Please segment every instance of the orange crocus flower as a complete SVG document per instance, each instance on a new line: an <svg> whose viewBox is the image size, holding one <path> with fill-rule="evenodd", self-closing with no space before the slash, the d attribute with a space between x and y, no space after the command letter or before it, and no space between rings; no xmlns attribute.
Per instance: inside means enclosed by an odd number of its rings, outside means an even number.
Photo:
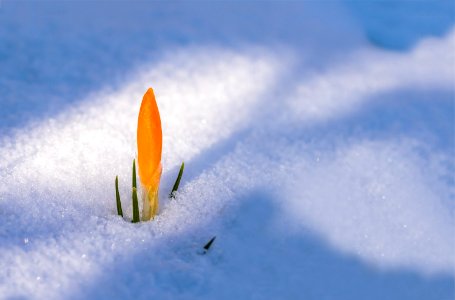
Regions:
<svg viewBox="0 0 455 300"><path fill-rule="evenodd" d="M138 118L137 137L139 175L142 188L143 211L142 220L149 220L155 216L158 211L158 192L162 168L161 164L162 146L162 132L160 116L153 89L150 87L144 95L141 105Z"/></svg>

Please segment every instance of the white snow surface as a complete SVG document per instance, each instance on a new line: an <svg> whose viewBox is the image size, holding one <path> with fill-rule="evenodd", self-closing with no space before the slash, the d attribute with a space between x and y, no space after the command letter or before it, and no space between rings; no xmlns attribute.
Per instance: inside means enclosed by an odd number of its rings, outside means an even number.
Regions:
<svg viewBox="0 0 455 300"><path fill-rule="evenodd" d="M453 296L455 271L454 138L455 30L450 30L442 36L425 36L406 51L394 51L374 46L360 36L357 24L344 6L311 4L308 15L335 16L332 28L315 30L346 34L346 44L358 46L345 53L328 54L314 63L319 47L332 47L338 40L318 42L318 36L311 36L303 45L281 42L243 44L239 46L200 43L170 47L128 70L128 80L106 83L64 106L24 123L3 124L6 133L0 137L0 299L449 299ZM136 154L136 134L137 116L142 95L150 85L154 88L163 124L163 174L160 193L160 212L154 221L131 224L131 163ZM168 195L182 160L187 165L175 200L169 200ZM114 181L117 174L125 219L116 215ZM211 249L204 254L202 247L213 236L217 237ZM15 104L7 104L13 121Z"/></svg>

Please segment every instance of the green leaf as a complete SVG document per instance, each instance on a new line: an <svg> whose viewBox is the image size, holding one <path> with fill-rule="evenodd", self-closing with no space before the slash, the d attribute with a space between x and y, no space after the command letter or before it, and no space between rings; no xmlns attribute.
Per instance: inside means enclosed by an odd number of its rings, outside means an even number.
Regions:
<svg viewBox="0 0 455 300"><path fill-rule="evenodd" d="M139 209L137 193L137 190L134 186L133 188L132 194L133 212L133 218L132 223L136 223L140 221L139 216Z"/></svg>
<svg viewBox="0 0 455 300"><path fill-rule="evenodd" d="M178 189L180 182L184 169L184 163L183 161L181 166L177 177L171 192L169 196L171 198L175 198L175 193Z"/></svg>
<svg viewBox="0 0 455 300"><path fill-rule="evenodd" d="M133 160L132 177L132 194L133 214L133 218L132 222L135 223L139 222L139 209L137 193L136 177L136 173L135 160Z"/></svg>
<svg viewBox="0 0 455 300"><path fill-rule="evenodd" d="M123 213L122 208L120 197L118 185L118 176L116 176L115 181L116 198L117 212L119 216L123 217Z"/></svg>
<svg viewBox="0 0 455 300"><path fill-rule="evenodd" d="M133 165L132 180L132 184L133 188L137 188L136 179L136 173L135 158L133 161Z"/></svg>

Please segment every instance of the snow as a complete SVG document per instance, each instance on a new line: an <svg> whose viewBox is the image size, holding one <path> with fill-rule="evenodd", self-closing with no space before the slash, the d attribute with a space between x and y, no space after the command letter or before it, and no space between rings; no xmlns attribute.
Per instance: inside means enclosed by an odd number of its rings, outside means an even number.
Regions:
<svg viewBox="0 0 455 300"><path fill-rule="evenodd" d="M362 101L368 101L370 95L388 91L412 87L421 90L436 88L441 89L452 89L454 72L453 65L446 62L453 62L455 58L454 52L446 50L455 48L455 32L451 32L444 39L429 39L424 41L411 51L404 53L385 53L381 51L359 51L349 55L341 65L332 66L328 72L321 72L299 84L295 93L292 108L298 112L299 119L305 122L313 122L317 119L330 119L341 117L362 105ZM423 60L427 64L420 64Z"/></svg>
<svg viewBox="0 0 455 300"><path fill-rule="evenodd" d="M427 12L429 5L387 4L379 12L356 2L248 3L187 4L143 3L14 3L6 1L0 4L0 106L0 298L53 299L428 299L450 299L455 292L454 121L455 33L448 2L441 1ZM116 217L114 179L118 174L125 219L131 218L130 166L135 155L135 131L141 96L150 85L154 87L163 123L163 175L160 194L161 210L155 221L133 224ZM175 201L167 198L182 161L187 165ZM387 22L390 18L397 20L399 31L391 32ZM217 237L211 249L203 255L203 247L213 236Z"/></svg>

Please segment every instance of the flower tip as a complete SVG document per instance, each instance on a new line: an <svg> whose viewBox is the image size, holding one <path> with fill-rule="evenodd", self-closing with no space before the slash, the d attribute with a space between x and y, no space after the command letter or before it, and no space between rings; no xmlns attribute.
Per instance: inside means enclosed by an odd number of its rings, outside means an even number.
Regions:
<svg viewBox="0 0 455 300"><path fill-rule="evenodd" d="M137 160L140 180L144 191L145 197L143 197L144 203L144 211L149 211L145 213L147 219L154 216L157 210L158 204L158 190L161 174L162 133L160 116L153 89L149 88L144 95L141 105L138 118L137 136L138 156Z"/></svg>

